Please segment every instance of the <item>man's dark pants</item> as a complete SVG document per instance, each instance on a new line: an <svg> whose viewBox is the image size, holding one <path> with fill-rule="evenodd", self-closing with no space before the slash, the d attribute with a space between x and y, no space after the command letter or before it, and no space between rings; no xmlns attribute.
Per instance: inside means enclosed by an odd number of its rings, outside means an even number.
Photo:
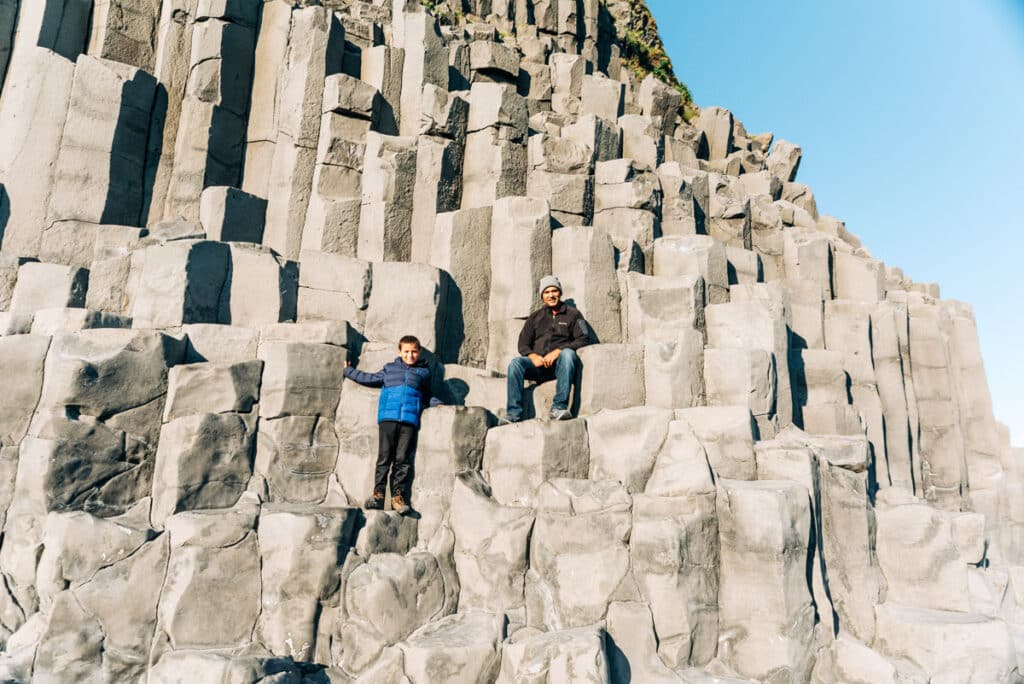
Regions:
<svg viewBox="0 0 1024 684"><path fill-rule="evenodd" d="M529 357L521 356L512 360L508 366L507 397L507 418L522 418L523 412L522 400L523 402L524 381L528 379L538 382L545 382L553 379L556 380L556 390L552 406L553 409L567 409L571 390L579 367L579 360L575 350L563 349L554 365L550 368L536 367Z"/></svg>

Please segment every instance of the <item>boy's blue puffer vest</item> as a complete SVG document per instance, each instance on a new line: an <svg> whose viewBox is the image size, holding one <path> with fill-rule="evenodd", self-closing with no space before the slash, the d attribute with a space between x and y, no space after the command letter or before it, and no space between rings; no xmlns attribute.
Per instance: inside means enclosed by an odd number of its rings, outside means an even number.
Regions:
<svg viewBox="0 0 1024 684"><path fill-rule="evenodd" d="M413 366L408 366L399 359L384 365L384 386L380 392L377 421L395 421L419 427L421 414L424 407L424 397L428 395L430 386L430 369L422 360Z"/></svg>

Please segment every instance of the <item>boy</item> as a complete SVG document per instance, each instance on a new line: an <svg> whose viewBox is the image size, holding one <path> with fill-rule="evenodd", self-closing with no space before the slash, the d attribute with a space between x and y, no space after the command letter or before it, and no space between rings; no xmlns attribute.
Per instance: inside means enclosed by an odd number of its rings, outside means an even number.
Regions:
<svg viewBox="0 0 1024 684"><path fill-rule="evenodd" d="M431 371L421 356L420 342L416 337L408 335L401 338L398 347L399 356L376 373L367 373L356 369L347 361L344 373L347 378L367 387L383 387L378 402L379 447L373 494L365 503L365 509L383 510L389 468L391 472L392 509L402 515L409 515L412 510L408 502L410 485L409 478L412 457L415 451L421 413L428 398L430 407L440 405L440 400L430 397Z"/></svg>

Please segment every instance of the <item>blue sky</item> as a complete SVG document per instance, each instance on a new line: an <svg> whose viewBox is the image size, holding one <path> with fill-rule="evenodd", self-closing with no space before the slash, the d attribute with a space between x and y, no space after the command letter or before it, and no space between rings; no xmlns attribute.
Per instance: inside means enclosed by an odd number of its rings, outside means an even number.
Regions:
<svg viewBox="0 0 1024 684"><path fill-rule="evenodd" d="M771 131L804 147L799 179L813 187L820 212L842 218L878 259L901 268L916 281L940 282L943 297L973 303L996 417L1011 427L1014 444L1024 444L1024 161L1024 0L865 0L855 3L794 0L778 3L749 0L648 0L679 78L689 86L698 105L728 107L752 133Z"/></svg>

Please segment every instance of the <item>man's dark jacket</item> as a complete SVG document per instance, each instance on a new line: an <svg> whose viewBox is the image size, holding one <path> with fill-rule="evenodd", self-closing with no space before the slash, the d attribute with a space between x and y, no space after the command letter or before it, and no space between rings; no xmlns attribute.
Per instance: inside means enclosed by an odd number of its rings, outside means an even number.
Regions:
<svg viewBox="0 0 1024 684"><path fill-rule="evenodd" d="M552 310L545 306L531 314L527 319L518 340L518 351L523 357L533 353L543 356L556 349L567 349L578 350L590 342L589 327L581 313L575 308L561 301L552 316Z"/></svg>

